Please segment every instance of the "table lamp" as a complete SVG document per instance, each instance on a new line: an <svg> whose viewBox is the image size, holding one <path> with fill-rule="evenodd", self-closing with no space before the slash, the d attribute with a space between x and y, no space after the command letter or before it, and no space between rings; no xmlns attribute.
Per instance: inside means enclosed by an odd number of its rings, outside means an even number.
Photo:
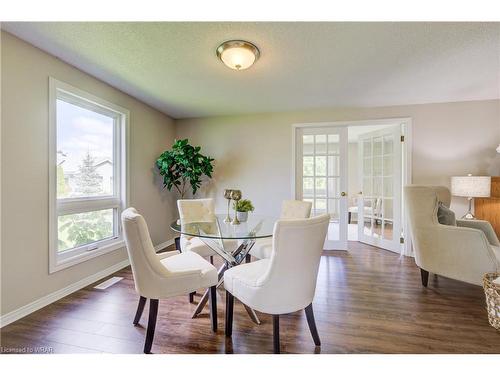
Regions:
<svg viewBox="0 0 500 375"><path fill-rule="evenodd" d="M461 218L470 220L475 218L472 212L472 199L478 197L489 197L491 189L491 176L473 176L469 174L466 176L455 176L451 178L451 192L453 196L464 197L468 199L469 206L468 207L468 212Z"/></svg>

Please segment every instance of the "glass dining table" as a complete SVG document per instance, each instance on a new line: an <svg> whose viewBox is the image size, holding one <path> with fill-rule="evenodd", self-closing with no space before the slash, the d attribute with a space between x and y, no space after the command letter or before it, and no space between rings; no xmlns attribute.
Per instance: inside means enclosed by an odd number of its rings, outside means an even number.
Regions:
<svg viewBox="0 0 500 375"><path fill-rule="evenodd" d="M202 241L225 261L218 271L218 288L223 282L223 274L227 269L241 264L246 258L257 239L262 238L272 237L273 234L274 224L278 219L273 217L256 215L252 214L248 216L248 220L239 224L233 224L227 221L227 215L218 214L206 221L196 221L179 219L171 224L171 229L176 232L188 238L197 237ZM201 312L208 301L209 291L207 290L203 295L194 312L192 318L197 317ZM256 324L260 324L260 320L252 309L245 305L246 310L250 317Z"/></svg>

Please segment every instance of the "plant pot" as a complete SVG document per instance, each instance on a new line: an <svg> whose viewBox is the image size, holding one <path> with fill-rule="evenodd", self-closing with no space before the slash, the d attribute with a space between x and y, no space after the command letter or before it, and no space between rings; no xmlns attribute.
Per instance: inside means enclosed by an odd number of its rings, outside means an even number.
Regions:
<svg viewBox="0 0 500 375"><path fill-rule="evenodd" d="M246 222L248 219L248 212L244 212L236 211L237 219L241 222Z"/></svg>

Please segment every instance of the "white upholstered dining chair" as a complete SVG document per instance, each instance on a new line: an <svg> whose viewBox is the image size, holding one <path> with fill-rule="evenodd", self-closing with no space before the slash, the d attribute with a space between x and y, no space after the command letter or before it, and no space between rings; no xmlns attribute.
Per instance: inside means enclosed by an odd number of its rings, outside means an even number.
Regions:
<svg viewBox="0 0 500 375"><path fill-rule="evenodd" d="M280 218L283 219L300 219L309 218L311 213L312 203L310 202L298 200L285 200L282 202L282 206ZM270 257L272 249L272 237L268 238L257 239L250 252L250 255L258 259L265 259Z"/></svg>
<svg viewBox="0 0 500 375"><path fill-rule="evenodd" d="M315 292L319 264L330 218L328 214L306 219L284 220L278 220L274 226L272 251L270 258L244 264L228 269L224 274L224 285L226 289L226 336L230 337L232 333L233 307L235 297L247 306L257 311L273 315L273 331L274 353L280 353L279 326L279 315L305 309L306 317L314 342L317 346L321 345L314 318L312 304Z"/></svg>
<svg viewBox="0 0 500 375"><path fill-rule="evenodd" d="M213 198L205 198L203 199L181 199L177 201L179 216L183 223L183 224L194 223L201 223L205 222L212 226L216 223L215 204ZM217 253L198 237L189 236L182 234L180 240L180 248L181 252L185 252L189 251L194 252L203 257L209 257L211 263L213 264L213 256ZM238 245L237 241L233 240L224 240L224 247L228 249L235 249ZM189 293L189 301L193 303L195 293L193 291ZM212 228L213 230L217 230L217 228Z"/></svg>
<svg viewBox="0 0 500 375"><path fill-rule="evenodd" d="M199 255L193 252L180 253L175 251L157 254L154 249L145 220L134 208L127 208L121 215L123 230L134 279L135 288L140 297L136 314L133 323L137 325L141 317L147 299L150 299L149 317L144 349L144 353L150 353L153 341L157 317L159 300L165 298L186 294L194 290L210 288L210 312L212 329L215 333L217 329L216 286L218 279L216 268Z"/></svg>
<svg viewBox="0 0 500 375"><path fill-rule="evenodd" d="M205 199L182 199L177 201L178 210L180 219L186 224L192 222L214 222L215 218L215 206L213 198L207 198ZM198 237L193 237L182 234L180 240L181 250L182 252L191 251L196 253L203 257L211 257L216 253ZM212 257L211 262L213 262Z"/></svg>
<svg viewBox="0 0 500 375"><path fill-rule="evenodd" d="M422 285L427 287L429 272L473 284L481 285L483 276L486 272L496 272L500 270L500 244L490 223L486 221L476 220L456 220L456 225L444 225L439 223L438 218L439 201L446 207L450 207L451 195L447 187L438 186L410 185L404 187L404 194L415 256L415 261L421 272Z"/></svg>

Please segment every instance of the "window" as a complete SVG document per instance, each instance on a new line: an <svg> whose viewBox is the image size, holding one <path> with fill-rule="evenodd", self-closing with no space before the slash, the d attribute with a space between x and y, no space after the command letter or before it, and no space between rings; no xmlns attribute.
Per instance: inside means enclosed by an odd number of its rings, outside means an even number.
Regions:
<svg viewBox="0 0 500 375"><path fill-rule="evenodd" d="M120 225L120 215L127 202L126 146L129 111L50 77L50 167L50 185L49 189L50 199L50 273L67 267L124 246Z"/></svg>

